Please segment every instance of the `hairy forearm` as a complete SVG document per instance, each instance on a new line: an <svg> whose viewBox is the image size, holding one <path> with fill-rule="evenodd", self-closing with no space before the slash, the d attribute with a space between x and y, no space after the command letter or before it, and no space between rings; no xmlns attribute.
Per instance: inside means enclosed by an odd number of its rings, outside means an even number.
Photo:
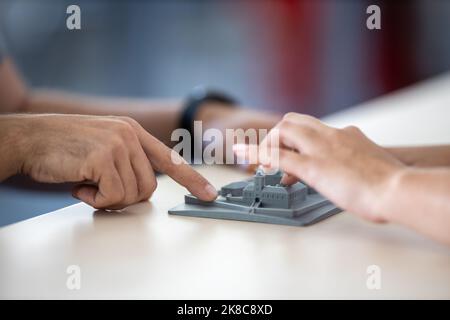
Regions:
<svg viewBox="0 0 450 320"><path fill-rule="evenodd" d="M108 99L83 96L48 90L29 90L22 80L13 63L8 57L0 65L0 113L20 113L24 112L33 113L51 113L74 114L130 116L139 122L143 127L165 143L170 144L170 136L172 132L178 125L181 103L177 101L140 100L136 99L112 98Z"/></svg>
<svg viewBox="0 0 450 320"><path fill-rule="evenodd" d="M41 89L33 91L30 94L23 111L35 113L57 113L70 114L103 115L128 116L136 120L149 132L167 145L171 144L170 137L172 132L178 125L181 103L173 100L153 100L117 98L101 98L70 94L62 92Z"/></svg>
<svg viewBox="0 0 450 320"><path fill-rule="evenodd" d="M385 149L398 159L407 165L422 167L427 167L450 166L450 145L437 145L435 146L429 146L407 147L393 147L387 148Z"/></svg>
<svg viewBox="0 0 450 320"><path fill-rule="evenodd" d="M7 115L0 115L0 182L11 176L12 176L20 172L23 158L23 145L25 141L24 136L25 128L27 124L26 121L22 121L21 116L12 114Z"/></svg>
<svg viewBox="0 0 450 320"><path fill-rule="evenodd" d="M404 225L446 244L450 244L450 169L444 168L408 168L403 170L394 178L390 188L387 192L386 198L380 202L379 211L390 221Z"/></svg>

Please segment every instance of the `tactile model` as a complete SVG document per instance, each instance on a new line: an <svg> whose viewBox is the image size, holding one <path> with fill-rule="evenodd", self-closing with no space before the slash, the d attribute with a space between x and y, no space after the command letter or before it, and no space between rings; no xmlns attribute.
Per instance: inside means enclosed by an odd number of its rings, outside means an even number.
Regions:
<svg viewBox="0 0 450 320"><path fill-rule="evenodd" d="M234 182L222 187L216 200L212 202L201 201L192 195L185 195L185 202L169 210L169 214L222 219L237 220L299 226L308 226L342 211L327 199L308 186L300 182L287 186L280 183L282 176L281 170L271 174L266 174L259 168L253 178L245 181Z"/></svg>

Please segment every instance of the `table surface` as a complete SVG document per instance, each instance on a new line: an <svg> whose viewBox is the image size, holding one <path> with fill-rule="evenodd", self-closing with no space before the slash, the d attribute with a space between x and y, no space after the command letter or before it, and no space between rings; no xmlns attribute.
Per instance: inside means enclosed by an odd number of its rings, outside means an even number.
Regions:
<svg viewBox="0 0 450 320"><path fill-rule="evenodd" d="M168 209L183 201L185 190L166 177L160 177L158 189L150 201L131 206L122 212L109 213L95 210L84 204L79 204L15 224L0 229L0 298L209 298L287 299L310 298L450 298L450 248L433 242L400 226L372 224L344 212L307 228L167 215ZM427 82L375 100L325 119L328 123L339 126L357 124L375 141L386 144L450 143L450 73ZM217 186L246 177L245 173L229 167L210 166L197 168ZM67 267L74 264L80 267L81 285L80 290L68 290L66 283L68 278ZM368 278L367 267L376 264L381 270L381 289L369 290L366 284Z"/></svg>

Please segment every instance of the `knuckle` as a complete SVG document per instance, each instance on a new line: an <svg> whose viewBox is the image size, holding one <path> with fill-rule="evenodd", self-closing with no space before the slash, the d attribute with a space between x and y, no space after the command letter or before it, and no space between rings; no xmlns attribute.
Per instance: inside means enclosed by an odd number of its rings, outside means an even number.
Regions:
<svg viewBox="0 0 450 320"><path fill-rule="evenodd" d="M287 113L283 116L283 120L287 120L288 121L293 120L299 117L300 115L300 114L293 112L289 112Z"/></svg>
<svg viewBox="0 0 450 320"><path fill-rule="evenodd" d="M310 115L303 114L302 116L303 118L304 119L308 121L316 123L320 121L316 118Z"/></svg>
<svg viewBox="0 0 450 320"><path fill-rule="evenodd" d="M121 120L129 125L133 128L135 128L141 125L134 119L128 116L123 116L119 118L121 119L119 120Z"/></svg>
<svg viewBox="0 0 450 320"><path fill-rule="evenodd" d="M120 121L117 125L117 131L122 137L126 138L130 138L130 136L132 136L134 132L133 127L128 122L124 121Z"/></svg>
<svg viewBox="0 0 450 320"><path fill-rule="evenodd" d="M104 152L108 156L114 155L125 152L126 148L126 140L122 137L119 135L112 135L109 139L108 143L106 144L104 148L102 148Z"/></svg>
<svg viewBox="0 0 450 320"><path fill-rule="evenodd" d="M315 131L311 128L308 126L300 124L295 124L289 121L287 121L283 120L282 122L281 120L279 127L278 126L279 130L280 137L285 138L293 137L292 136L292 134L299 134L303 137L309 137L313 136Z"/></svg>
<svg viewBox="0 0 450 320"><path fill-rule="evenodd" d="M119 155L123 155L125 153L126 149L125 145L122 142L118 141L120 142L114 142L112 143L108 153L109 156L116 157Z"/></svg>
<svg viewBox="0 0 450 320"><path fill-rule="evenodd" d="M283 119L284 120L280 121L279 125L277 127L280 132L282 132L288 130L290 127L291 129L292 124L289 120Z"/></svg>
<svg viewBox="0 0 450 320"><path fill-rule="evenodd" d="M317 120L315 117L305 114L293 112L288 112L283 116L283 120L290 121L294 121L312 122L316 122Z"/></svg>
<svg viewBox="0 0 450 320"><path fill-rule="evenodd" d="M129 123L133 123L131 122L135 120L128 116L122 116L118 117L118 118L123 121Z"/></svg>
<svg viewBox="0 0 450 320"><path fill-rule="evenodd" d="M329 138L334 139L340 139L342 136L342 132L344 132L340 129L338 129L332 128L332 129L328 131L328 134Z"/></svg>
<svg viewBox="0 0 450 320"><path fill-rule="evenodd" d="M362 133L360 129L357 127L353 125L352 125L345 127L343 130L350 133L358 134Z"/></svg>

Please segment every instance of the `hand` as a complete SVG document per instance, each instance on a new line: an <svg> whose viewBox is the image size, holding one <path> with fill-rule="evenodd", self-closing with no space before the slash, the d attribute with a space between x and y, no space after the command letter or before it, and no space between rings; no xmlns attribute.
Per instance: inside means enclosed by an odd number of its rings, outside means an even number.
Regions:
<svg viewBox="0 0 450 320"><path fill-rule="evenodd" d="M257 130L260 129L266 129L268 130L274 127L281 119L280 115L238 107L237 108L225 106L220 103L204 103L206 104L199 109L196 119L203 121L204 130L211 128L215 128L221 130L225 137L225 129L241 129L246 130L252 128Z"/></svg>
<svg viewBox="0 0 450 320"><path fill-rule="evenodd" d="M389 153L371 141L357 127L349 127L342 129L331 128L315 118L305 115L293 113L288 113L269 134L259 148L259 156L258 161L267 167L280 167L286 174L281 182L289 184L301 179L343 209L360 215L370 220L381 222L389 219L381 214L379 208L388 194L390 189L395 184L396 174L405 166ZM250 158L250 146L236 145L234 149L238 156ZM272 163L270 157L273 151L278 152L279 158L279 164ZM271 137L275 134L279 134L279 146L271 145Z"/></svg>
<svg viewBox="0 0 450 320"><path fill-rule="evenodd" d="M199 174L186 163L176 164L172 162L171 150L147 132L134 119L123 117L107 117L72 115L16 115L13 120L16 128L20 127L20 158L18 171L38 181L51 183L64 182L80 182L73 190L73 196L96 208L118 209L149 198L157 186L154 170L168 175L185 187L194 195L206 201L214 200L217 195L216 190Z"/></svg>

